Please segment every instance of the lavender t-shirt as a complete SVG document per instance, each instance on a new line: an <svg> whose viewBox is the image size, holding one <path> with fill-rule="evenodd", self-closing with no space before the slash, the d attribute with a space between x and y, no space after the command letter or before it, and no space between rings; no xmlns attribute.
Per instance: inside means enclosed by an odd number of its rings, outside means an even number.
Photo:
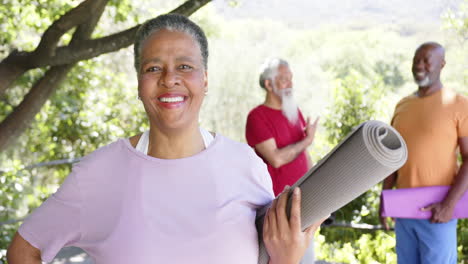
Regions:
<svg viewBox="0 0 468 264"><path fill-rule="evenodd" d="M20 235L41 251L43 261L51 261L63 246L76 246L85 250L94 260L96 264L143 263L208 263L256 264L258 257L257 233L254 222L257 209L274 199L271 180L265 165L248 146L217 135L211 145L205 150L191 157L171 160L157 159L136 151L126 139L121 139L90 154L77 164L57 192L46 201L27 218L19 230Z"/></svg>

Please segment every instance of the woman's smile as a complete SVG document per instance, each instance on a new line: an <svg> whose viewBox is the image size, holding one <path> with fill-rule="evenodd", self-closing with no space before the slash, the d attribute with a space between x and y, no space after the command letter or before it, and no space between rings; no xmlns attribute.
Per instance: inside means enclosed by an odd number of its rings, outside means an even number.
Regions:
<svg viewBox="0 0 468 264"><path fill-rule="evenodd" d="M157 100L159 105L166 108L170 109L182 107L186 102L188 98L189 97L181 94L170 93L166 93L159 96L158 96Z"/></svg>

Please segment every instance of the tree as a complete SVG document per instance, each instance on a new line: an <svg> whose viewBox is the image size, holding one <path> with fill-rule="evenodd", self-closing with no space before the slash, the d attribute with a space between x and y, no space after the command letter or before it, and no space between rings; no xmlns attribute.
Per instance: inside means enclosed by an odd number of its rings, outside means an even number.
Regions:
<svg viewBox="0 0 468 264"><path fill-rule="evenodd" d="M0 123L0 150L4 150L13 143L15 138L25 130L48 99L58 88L67 75L78 62L96 57L102 54L113 52L132 44L136 32L140 25L136 25L125 30L109 35L96 38L92 38L92 34L96 27L107 5L113 1L105 0L85 0L56 19L44 32L36 48L31 51L23 51L13 50L0 63L0 96L5 94L21 76L34 69L45 69L41 76L32 86L23 98ZM212 0L188 0L170 12L188 16ZM67 44L61 45L62 37L67 33L74 31Z"/></svg>

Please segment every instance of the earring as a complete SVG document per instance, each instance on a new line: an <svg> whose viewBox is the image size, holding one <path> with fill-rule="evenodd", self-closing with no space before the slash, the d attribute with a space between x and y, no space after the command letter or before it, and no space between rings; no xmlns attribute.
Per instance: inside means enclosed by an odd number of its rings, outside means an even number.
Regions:
<svg viewBox="0 0 468 264"><path fill-rule="evenodd" d="M138 94L137 96L137 99L140 100L141 100L141 98Z"/></svg>
<svg viewBox="0 0 468 264"><path fill-rule="evenodd" d="M204 96L208 95L208 91L205 91L204 95L206 95Z"/></svg>

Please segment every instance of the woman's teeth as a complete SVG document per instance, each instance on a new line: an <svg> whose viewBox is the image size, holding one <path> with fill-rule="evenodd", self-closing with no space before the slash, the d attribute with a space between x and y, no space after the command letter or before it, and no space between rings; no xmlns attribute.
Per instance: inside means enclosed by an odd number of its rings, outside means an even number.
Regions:
<svg viewBox="0 0 468 264"><path fill-rule="evenodd" d="M167 103L180 102L181 102L185 99L184 98L180 96L178 97L163 97L159 98L159 101Z"/></svg>

